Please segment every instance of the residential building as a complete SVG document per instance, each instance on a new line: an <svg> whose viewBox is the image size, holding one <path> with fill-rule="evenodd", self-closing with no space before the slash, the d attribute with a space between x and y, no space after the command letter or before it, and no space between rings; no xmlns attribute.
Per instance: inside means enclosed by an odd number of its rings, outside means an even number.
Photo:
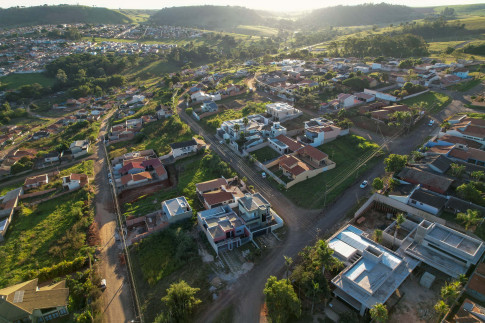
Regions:
<svg viewBox="0 0 485 323"><path fill-rule="evenodd" d="M74 158L77 158L88 154L90 145L89 140L78 140L71 143L70 147L70 151L71 151Z"/></svg>
<svg viewBox="0 0 485 323"><path fill-rule="evenodd" d="M474 141L482 145L485 145L485 124L484 120L472 118L463 118L458 122L451 125L450 129L441 129L439 135L441 137L446 134L449 135L467 139Z"/></svg>
<svg viewBox="0 0 485 323"><path fill-rule="evenodd" d="M31 177L27 177L24 182L24 189L26 190L34 188L37 188L48 183L49 182L49 178L47 174L42 174L44 175L39 175Z"/></svg>
<svg viewBox="0 0 485 323"><path fill-rule="evenodd" d="M219 109L218 108L217 104L213 101L205 101L201 106L201 112L204 113L211 112L215 112Z"/></svg>
<svg viewBox="0 0 485 323"><path fill-rule="evenodd" d="M192 210L189 204L184 196L179 197L169 200L167 200L161 203L162 207L162 213L167 219L168 223L174 223L183 220L192 218Z"/></svg>
<svg viewBox="0 0 485 323"><path fill-rule="evenodd" d="M469 70L465 68L457 68L452 71L452 74L457 76L461 79L465 79L470 78L469 74Z"/></svg>
<svg viewBox="0 0 485 323"><path fill-rule="evenodd" d="M10 286L0 290L0 321L13 323L22 322L46 322L68 315L69 291L64 280L49 286L38 287L38 280L34 279L25 282Z"/></svg>
<svg viewBox="0 0 485 323"><path fill-rule="evenodd" d="M248 193L243 197L238 200L238 208L240 216L244 221L249 229L252 230L264 227L270 223L272 219L271 206L269 202L259 193L252 194Z"/></svg>
<svg viewBox="0 0 485 323"><path fill-rule="evenodd" d="M432 191L440 194L444 194L449 188L453 182L453 180L444 176L439 175L435 174L415 168L404 167L397 176L400 179L405 182L413 184L420 184L422 188L425 188Z"/></svg>
<svg viewBox="0 0 485 323"><path fill-rule="evenodd" d="M171 150L172 155L175 159L183 156L197 152L197 147L198 147L197 143L195 139L191 139L191 140L180 142L170 144Z"/></svg>
<svg viewBox="0 0 485 323"><path fill-rule="evenodd" d="M384 304L406 279L420 262L408 256L402 256L384 247L365 236L363 231L351 225L347 225L328 240L329 247L334 250L334 256L341 260L347 267L330 281L335 286L334 295L358 311L362 316L376 304L380 303Z"/></svg>
<svg viewBox="0 0 485 323"><path fill-rule="evenodd" d="M447 198L443 196L424 189L420 189L418 184L418 188L414 190L414 191L409 197L408 204L412 206L434 215L438 214L445 205L447 201Z"/></svg>
<svg viewBox="0 0 485 323"><path fill-rule="evenodd" d="M465 298L459 309L450 321L456 323L483 323L485 320L485 307L481 306L477 301L473 301L468 298Z"/></svg>
<svg viewBox="0 0 485 323"><path fill-rule="evenodd" d="M279 135L269 141L271 146L273 141L276 145L277 145L276 150L282 153L289 153L294 152L298 150L304 146L304 145L296 140L295 140L284 135ZM279 143L275 142L279 140Z"/></svg>
<svg viewBox="0 0 485 323"><path fill-rule="evenodd" d="M349 108L355 105L360 103L360 101L354 96L355 95L342 93L338 95L338 99L340 108Z"/></svg>
<svg viewBox="0 0 485 323"><path fill-rule="evenodd" d="M172 109L169 107L160 105L156 107L157 118L160 119L164 119L169 117L173 115Z"/></svg>
<svg viewBox="0 0 485 323"><path fill-rule="evenodd" d="M485 166L485 151L478 149L473 148L469 148L461 149L456 147L452 149L447 153L447 157L452 160L458 160L477 165L481 166Z"/></svg>
<svg viewBox="0 0 485 323"><path fill-rule="evenodd" d="M62 156L62 154L61 154L56 151L52 151L43 156L44 160L44 163L49 163L58 162Z"/></svg>
<svg viewBox="0 0 485 323"><path fill-rule="evenodd" d="M88 176L85 174L69 174L71 175L62 177L63 185L63 187L67 188L69 190L73 190L84 186L89 183Z"/></svg>
<svg viewBox="0 0 485 323"><path fill-rule="evenodd" d="M432 223L426 220L422 220L415 230L410 244L405 244L404 252L428 265L445 273L455 278L467 272L469 267L476 264L482 256L485 250L485 246L483 241L473 238L443 225L436 223Z"/></svg>
<svg viewBox="0 0 485 323"><path fill-rule="evenodd" d="M480 263L476 268L476 269L470 278L466 287L466 292L478 300L485 302L485 263Z"/></svg>
<svg viewBox="0 0 485 323"><path fill-rule="evenodd" d="M271 103L266 105L266 111L273 119L281 122L289 120L297 117L303 114L302 113L302 112L294 107L287 103L281 102L277 102L275 103Z"/></svg>
<svg viewBox="0 0 485 323"><path fill-rule="evenodd" d="M196 191L199 196L200 196L204 193L210 192L218 190L223 186L228 184L228 182L225 178L221 177L223 178L219 178L212 180L196 184Z"/></svg>
<svg viewBox="0 0 485 323"><path fill-rule="evenodd" d="M13 219L14 211L17 206L20 197L24 192L22 187L10 191L0 198L0 242L4 241L5 236L8 228Z"/></svg>
<svg viewBox="0 0 485 323"><path fill-rule="evenodd" d="M252 240L252 235L246 225L245 221L236 214L229 206L225 205L226 206L220 206L204 211L198 212L197 217L197 221L200 228L206 235L207 238L217 255L224 250L231 250L240 246L243 244Z"/></svg>
<svg viewBox="0 0 485 323"><path fill-rule="evenodd" d="M122 186L126 188L132 186L146 183L153 179L150 173L146 171L143 172L135 174L128 174L121 177L121 182Z"/></svg>
<svg viewBox="0 0 485 323"><path fill-rule="evenodd" d="M304 135L297 138L302 144L311 146L316 147L320 146L325 143L332 141L338 137L341 133L342 129L332 124L325 124L311 127L306 129Z"/></svg>

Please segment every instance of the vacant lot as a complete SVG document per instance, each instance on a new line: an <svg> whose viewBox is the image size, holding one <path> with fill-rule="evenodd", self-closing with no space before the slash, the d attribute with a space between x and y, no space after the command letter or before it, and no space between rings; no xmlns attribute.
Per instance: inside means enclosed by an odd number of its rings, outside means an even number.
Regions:
<svg viewBox="0 0 485 323"><path fill-rule="evenodd" d="M190 221L156 234L145 239L131 248L130 252L132 257L135 280L146 322L153 322L155 318L165 307L161 300L170 284L184 279L190 286L200 288L196 296L203 301L202 305L210 303L209 280L210 267L203 263L197 252L197 245L195 240L198 239L196 229L192 227Z"/></svg>
<svg viewBox="0 0 485 323"><path fill-rule="evenodd" d="M481 81L480 79L475 79L473 80L472 80L464 82L451 86L449 89L461 92L465 92L470 90L482 82Z"/></svg>
<svg viewBox="0 0 485 323"><path fill-rule="evenodd" d="M303 182L297 184L284 192L295 204L307 208L320 208L331 202L358 179L359 175L361 175L380 161L379 153L367 162L365 160L378 150L379 146L361 137L353 135L348 135L339 138L318 148L327 154L332 161L336 162L336 168L318 175Z"/></svg>
<svg viewBox="0 0 485 323"><path fill-rule="evenodd" d="M6 76L0 77L0 85L5 85L5 89L9 90L13 90L18 88L24 85L28 85L38 83L44 87L50 87L54 85L55 79L48 77L43 74L39 73L29 73L25 74L10 74Z"/></svg>
<svg viewBox="0 0 485 323"><path fill-rule="evenodd" d="M275 151L275 150L268 146L262 148L252 152L251 151L251 155L254 155L257 160L263 163L274 159L280 156L280 154Z"/></svg>
<svg viewBox="0 0 485 323"><path fill-rule="evenodd" d="M93 219L91 214L86 210L85 201L89 201L89 194L87 190L83 189L31 207L22 205L20 210L16 212L12 224L8 230L5 243L0 246L0 273L0 288L24 280L29 271L52 266L65 260L70 261L80 256L87 256L86 242L86 231Z"/></svg>
<svg viewBox="0 0 485 323"><path fill-rule="evenodd" d="M400 101L399 104L405 104L409 106L418 105L423 105L427 112L432 113L436 113L440 111L449 104L452 100L448 95L435 92L431 91L418 96L404 100Z"/></svg>

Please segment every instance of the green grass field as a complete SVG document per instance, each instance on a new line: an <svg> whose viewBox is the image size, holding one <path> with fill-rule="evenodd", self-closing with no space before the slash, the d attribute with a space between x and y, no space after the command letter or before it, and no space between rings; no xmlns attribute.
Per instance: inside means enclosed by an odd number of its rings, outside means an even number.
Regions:
<svg viewBox="0 0 485 323"><path fill-rule="evenodd" d="M30 73L26 74L10 74L6 76L0 77L0 86L5 86L5 90L13 90L17 89L23 85L28 85L38 83L44 87L50 87L55 84L55 79L48 77L41 73Z"/></svg>
<svg viewBox="0 0 485 323"><path fill-rule="evenodd" d="M302 207L316 209L330 203L336 198L341 195L344 190L351 185L357 185L356 180L366 171L378 163L382 159L377 156L366 163L362 164L365 159L378 149L377 145L355 135L346 135L317 148L329 155L329 158L336 163L336 167L329 171L320 174L303 182L297 184L283 193L296 204ZM346 179L342 180L349 173L353 174ZM326 186L327 188L327 193L325 198Z"/></svg>
<svg viewBox="0 0 485 323"><path fill-rule="evenodd" d="M475 79L473 80L472 80L457 84L449 87L449 89L461 92L465 92L470 90L481 83L481 80L479 79Z"/></svg>
<svg viewBox="0 0 485 323"><path fill-rule="evenodd" d="M277 35L278 31L276 28L273 28L265 26L240 25L235 28L234 27L234 32L240 34L244 34L248 35L259 36L268 37Z"/></svg>
<svg viewBox="0 0 485 323"><path fill-rule="evenodd" d="M88 199L88 191L83 189L31 207L22 206L21 210L17 212L7 233L5 243L0 246L0 272L0 287L22 281L29 271L51 266L65 260L69 261L80 256L87 256L89 248L85 246L86 231L92 219L83 213L84 202Z"/></svg>
<svg viewBox="0 0 485 323"><path fill-rule="evenodd" d="M280 156L280 154L275 151L275 150L268 146L262 148L252 152L250 154L255 156L257 160L263 163L274 159Z"/></svg>
<svg viewBox="0 0 485 323"><path fill-rule="evenodd" d="M418 105L423 104L424 108L430 113L435 113L441 111L444 107L450 103L452 99L448 96L444 94L439 93L432 91L420 95L409 99L403 100L398 103L410 106L417 104Z"/></svg>

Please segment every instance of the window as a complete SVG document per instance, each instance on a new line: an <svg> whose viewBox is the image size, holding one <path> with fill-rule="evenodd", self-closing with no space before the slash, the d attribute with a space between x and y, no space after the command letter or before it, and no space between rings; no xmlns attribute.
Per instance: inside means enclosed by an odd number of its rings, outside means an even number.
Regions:
<svg viewBox="0 0 485 323"><path fill-rule="evenodd" d="M67 315L68 313L68 312L66 308L62 308L59 310L59 314L62 315Z"/></svg>

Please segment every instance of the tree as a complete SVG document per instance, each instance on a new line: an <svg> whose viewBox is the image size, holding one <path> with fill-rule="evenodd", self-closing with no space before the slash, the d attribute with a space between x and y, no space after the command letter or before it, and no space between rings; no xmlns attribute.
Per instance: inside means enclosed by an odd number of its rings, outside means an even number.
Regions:
<svg viewBox="0 0 485 323"><path fill-rule="evenodd" d="M391 154L384 160L385 168L386 172L397 172L399 171L406 165L408 158L406 155Z"/></svg>
<svg viewBox="0 0 485 323"><path fill-rule="evenodd" d="M480 181L485 176L485 172L483 171L473 171L471 174L472 178L476 180L476 181Z"/></svg>
<svg viewBox="0 0 485 323"><path fill-rule="evenodd" d="M313 315L315 299L315 297L320 291L320 287L318 282L316 282L312 281L313 289L312 305L311 310L311 315Z"/></svg>
<svg viewBox="0 0 485 323"><path fill-rule="evenodd" d="M481 192L475 187L474 183L466 183L468 184L463 184L459 186L456 190L459 197L466 200L470 201L470 202L482 205L483 204L483 198Z"/></svg>
<svg viewBox="0 0 485 323"><path fill-rule="evenodd" d="M451 171L453 175L454 176L460 178L464 171L465 171L466 167L465 165L461 165L454 163L452 163L451 166Z"/></svg>
<svg viewBox="0 0 485 323"><path fill-rule="evenodd" d="M436 312L440 315L440 318L444 316L449 311L449 307L443 300L439 300L435 305L434 308Z"/></svg>
<svg viewBox="0 0 485 323"><path fill-rule="evenodd" d="M291 284L286 280L279 280L279 282L275 276L270 276L266 283L264 290L265 300L268 311L268 314L273 322L277 323L290 321L288 320L293 317L299 318L301 311L301 304Z"/></svg>
<svg viewBox="0 0 485 323"><path fill-rule="evenodd" d="M385 305L381 303L376 303L370 310L370 314L372 319L379 323L387 322L388 318L388 311Z"/></svg>
<svg viewBox="0 0 485 323"><path fill-rule="evenodd" d="M456 218L460 220L465 223L463 224L465 225L465 229L468 230L470 226L473 226L479 223L481 219L479 215L479 211L477 210L467 209L466 213L458 213Z"/></svg>
<svg viewBox="0 0 485 323"><path fill-rule="evenodd" d="M246 117L243 118L244 130L244 135L246 135L247 126L249 123L249 119Z"/></svg>
<svg viewBox="0 0 485 323"><path fill-rule="evenodd" d="M168 320L172 322L180 322L187 321L190 316L193 312L197 305L201 304L201 300L195 297L196 293L201 289L197 288L193 288L188 285L185 281L182 280L177 283L171 284L167 291L167 295L161 299L167 307L168 311Z"/></svg>
<svg viewBox="0 0 485 323"><path fill-rule="evenodd" d="M384 186L383 180L381 178L377 177L373 179L372 185L373 189L377 191L382 190Z"/></svg>
<svg viewBox="0 0 485 323"><path fill-rule="evenodd" d="M236 123L234 126L234 130L236 134L236 138L237 138L240 130L240 125Z"/></svg>
<svg viewBox="0 0 485 323"><path fill-rule="evenodd" d="M284 256L285 261L286 273L287 282L289 283L289 269L291 265L293 262L292 258L290 257Z"/></svg>
<svg viewBox="0 0 485 323"><path fill-rule="evenodd" d="M400 229L401 225L405 222L406 218L405 218L404 214L400 213L398 213L395 222L396 222L394 234L393 241L393 246L394 246L398 230Z"/></svg>
<svg viewBox="0 0 485 323"><path fill-rule="evenodd" d="M342 262L335 257L333 256L334 250L329 247L327 242L323 240L319 240L316 245L316 252L317 258L321 265L322 269L322 273L324 273L325 269L332 270L338 269L342 266Z"/></svg>
<svg viewBox="0 0 485 323"><path fill-rule="evenodd" d="M59 68L56 75L56 79L62 84L65 84L67 81L67 75L64 70L60 69Z"/></svg>
<svg viewBox="0 0 485 323"><path fill-rule="evenodd" d="M380 243L382 241L383 231L379 229L375 229L373 235L373 239L378 243Z"/></svg>
<svg viewBox="0 0 485 323"><path fill-rule="evenodd" d="M442 288L440 293L441 297L446 304L451 305L455 302L458 297L460 293L461 286L459 282L455 281L450 283L446 283Z"/></svg>

